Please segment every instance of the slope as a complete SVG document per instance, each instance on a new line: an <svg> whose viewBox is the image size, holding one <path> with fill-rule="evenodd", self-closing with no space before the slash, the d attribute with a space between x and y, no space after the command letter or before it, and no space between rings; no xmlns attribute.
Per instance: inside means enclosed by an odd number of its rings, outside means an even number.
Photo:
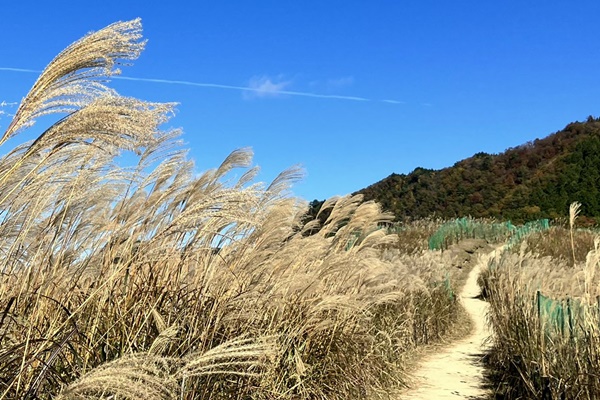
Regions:
<svg viewBox="0 0 600 400"><path fill-rule="evenodd" d="M583 202L582 215L592 219L600 217L600 119L590 117L584 122L575 122L543 139L537 139L495 155L480 152L451 166L440 170L417 168L409 174L392 174L386 178L355 193L362 193L366 200L376 200L399 219L435 216L446 218L466 216L508 219L518 222L541 218L556 218L566 215L570 202L577 201Z"/></svg>

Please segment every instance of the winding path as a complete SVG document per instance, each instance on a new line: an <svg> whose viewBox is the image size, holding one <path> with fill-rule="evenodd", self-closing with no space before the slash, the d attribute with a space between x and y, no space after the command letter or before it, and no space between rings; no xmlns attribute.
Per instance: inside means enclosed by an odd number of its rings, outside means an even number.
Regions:
<svg viewBox="0 0 600 400"><path fill-rule="evenodd" d="M490 337L490 332L485 322L488 304L478 298L480 291L477 280L482 267L486 265L489 259L495 256L497 249L490 253L481 256L469 275L460 297L464 307L474 322L474 328L469 336L454 343L440 352L425 359L415 374L416 380L412 388L400 395L401 400L467 399L472 400L489 398L489 393L483 386L484 381L483 376L484 369L481 359L486 350L486 339Z"/></svg>

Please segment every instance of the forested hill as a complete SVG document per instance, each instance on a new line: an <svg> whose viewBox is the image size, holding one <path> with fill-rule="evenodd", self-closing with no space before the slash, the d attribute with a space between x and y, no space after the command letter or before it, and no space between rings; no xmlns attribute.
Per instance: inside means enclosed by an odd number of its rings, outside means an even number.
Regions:
<svg viewBox="0 0 600 400"><path fill-rule="evenodd" d="M385 209L394 212L398 219L424 217L433 215L448 218L466 216L510 219L516 222L548 217L553 218L567 215L569 204L574 201L582 202L581 215L598 219L600 214L600 119L589 117L586 122L571 123L561 131L495 155L480 153L458 162L454 166L440 170L418 168L408 174L393 174L379 182L357 192L364 194L367 200L374 199L381 203Z"/></svg>

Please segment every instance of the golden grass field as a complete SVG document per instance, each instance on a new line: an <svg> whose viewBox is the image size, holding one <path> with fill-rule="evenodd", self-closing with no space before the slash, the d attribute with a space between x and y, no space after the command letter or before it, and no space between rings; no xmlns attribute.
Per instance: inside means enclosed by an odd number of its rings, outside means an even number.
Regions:
<svg viewBox="0 0 600 400"><path fill-rule="evenodd" d="M173 104L160 104L122 97L105 85L121 64L135 59L144 48L139 20L115 23L72 44L51 61L25 97L0 141L5 148L0 164L0 395L1 399L340 399L376 397L404 384L408 364L416 348L445 338L460 321L461 309L446 283L448 273L439 255L426 253L428 232L436 228L433 222L416 223L395 234L388 229L392 216L382 212L377 204L350 196L328 200L323 208L332 210L327 222L305 221L306 203L290 196L286 190L301 174L292 168L267 185L255 182L256 169L251 167L252 154L247 148L234 152L218 167L198 175L178 140L179 132L160 129L173 112ZM56 116L35 140L7 148L12 138L28 130L41 116ZM136 164L125 168L115 161L125 153L135 157ZM228 173L235 168L242 171L234 182Z"/></svg>
<svg viewBox="0 0 600 400"><path fill-rule="evenodd" d="M406 386L417 356L430 345L450 340L470 327L455 293L465 281L469 266L458 265L447 247L472 234L441 237L441 250L428 250L430 240L444 221L424 220L399 225L375 203L353 196L328 199L321 212L332 211L325 221L306 219L307 203L290 195L288 189L302 174L295 168L283 172L270 185L257 182L250 149L236 150L217 168L198 174L179 140L180 131L161 129L173 112L174 104L159 104L120 96L106 85L119 67L137 58L144 47L139 20L112 24L73 43L51 61L24 98L0 141L4 148L0 168L0 399L385 399L392 390ZM492 309L488 318L495 333L488 364L494 390L506 398L565 398L592 399L600 397L599 317L600 274L595 273L600 257L596 232L576 229L578 205L572 205L570 222L532 234L491 261L479 280ZM37 121L51 121L34 140L8 147ZM509 239L511 231L489 221L489 230L499 242ZM136 161L129 167L117 162L125 153Z"/></svg>

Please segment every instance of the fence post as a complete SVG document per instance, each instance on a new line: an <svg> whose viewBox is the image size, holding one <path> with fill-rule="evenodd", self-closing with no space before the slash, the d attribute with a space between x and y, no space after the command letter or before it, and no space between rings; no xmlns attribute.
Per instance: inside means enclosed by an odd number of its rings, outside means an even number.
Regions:
<svg viewBox="0 0 600 400"><path fill-rule="evenodd" d="M540 290L537 290L536 295L537 310L539 325L541 331L542 326L541 323L541 305Z"/></svg>
<svg viewBox="0 0 600 400"><path fill-rule="evenodd" d="M597 306L598 322L598 328L600 328L600 295L599 295L596 297L597 301Z"/></svg>
<svg viewBox="0 0 600 400"><path fill-rule="evenodd" d="M549 398L547 397L549 388L547 379L546 374L545 351L545 332L541 314L542 302L542 298L541 291L537 289L536 293L536 297L538 320L539 344L541 348L541 363L542 384L543 388L542 399L546 399L551 400L551 393Z"/></svg>
<svg viewBox="0 0 600 400"><path fill-rule="evenodd" d="M567 306L567 312L569 327L570 338L572 339L573 337L573 325L571 307L571 303L570 298L567 298L566 302Z"/></svg>
<svg viewBox="0 0 600 400"><path fill-rule="evenodd" d="M552 394L550 386L550 377L543 376L542 379L542 395L541 399L544 400L552 400Z"/></svg>

